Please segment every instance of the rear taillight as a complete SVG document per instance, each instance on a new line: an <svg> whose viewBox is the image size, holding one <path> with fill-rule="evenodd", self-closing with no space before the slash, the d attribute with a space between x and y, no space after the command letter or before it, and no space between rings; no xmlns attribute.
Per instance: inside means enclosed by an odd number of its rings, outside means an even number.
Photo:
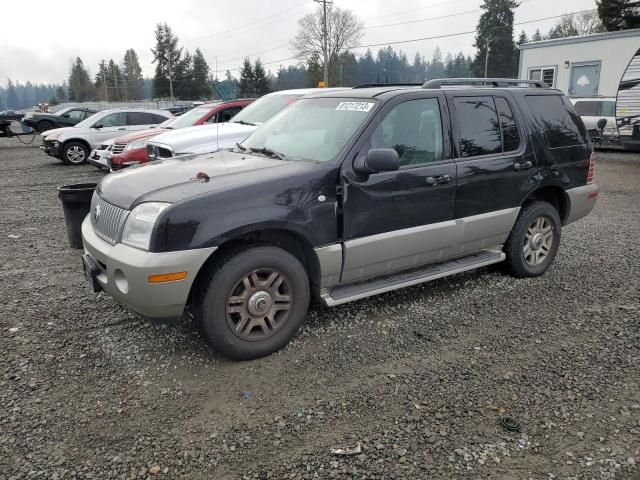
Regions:
<svg viewBox="0 0 640 480"><path fill-rule="evenodd" d="M589 159L588 173L587 176L587 184L589 184L593 183L595 171L595 153L592 153Z"/></svg>

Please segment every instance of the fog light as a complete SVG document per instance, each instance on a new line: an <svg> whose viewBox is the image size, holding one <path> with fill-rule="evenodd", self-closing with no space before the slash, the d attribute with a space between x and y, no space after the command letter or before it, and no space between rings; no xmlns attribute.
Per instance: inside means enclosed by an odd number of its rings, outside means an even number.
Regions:
<svg viewBox="0 0 640 480"><path fill-rule="evenodd" d="M129 290L129 285L125 275L120 269L116 269L114 273L114 281L117 287L123 294L127 294Z"/></svg>
<svg viewBox="0 0 640 480"><path fill-rule="evenodd" d="M187 276L187 271L179 272L161 274L151 275L147 278L149 283L162 283L166 282L179 281L185 279Z"/></svg>

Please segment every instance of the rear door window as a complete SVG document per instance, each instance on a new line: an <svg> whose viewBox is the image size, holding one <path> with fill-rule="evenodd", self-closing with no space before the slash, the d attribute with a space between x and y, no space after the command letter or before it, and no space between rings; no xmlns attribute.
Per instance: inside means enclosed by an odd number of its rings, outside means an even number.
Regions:
<svg viewBox="0 0 640 480"><path fill-rule="evenodd" d="M127 112L127 124L131 126L134 125L147 125L151 124L156 123L150 114L145 112Z"/></svg>
<svg viewBox="0 0 640 480"><path fill-rule="evenodd" d="M460 155L465 158L469 157L502 153L501 128L493 96L478 96L476 97L457 97L453 99L460 129Z"/></svg>
<svg viewBox="0 0 640 480"><path fill-rule="evenodd" d="M578 145L582 145L587 143L587 133L582 121L566 98L559 95L526 95L525 100L533 116L539 125L543 128L549 147L554 148L559 148Z"/></svg>

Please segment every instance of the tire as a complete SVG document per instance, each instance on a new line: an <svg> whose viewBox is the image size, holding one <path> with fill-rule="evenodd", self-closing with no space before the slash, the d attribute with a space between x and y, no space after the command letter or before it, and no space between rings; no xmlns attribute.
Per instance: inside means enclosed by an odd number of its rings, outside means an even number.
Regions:
<svg viewBox="0 0 640 480"><path fill-rule="evenodd" d="M88 148L83 143L79 142L72 141L65 144L62 150L61 155L61 159L65 164L70 165L80 165L86 163L90 153Z"/></svg>
<svg viewBox="0 0 640 480"><path fill-rule="evenodd" d="M510 273L517 278L533 277L542 275L548 270L556 255L559 247L561 236L561 221L557 211L549 202L537 201L525 205L520 213L505 245L506 261Z"/></svg>
<svg viewBox="0 0 640 480"><path fill-rule="evenodd" d="M240 360L255 359L272 353L285 346L295 334L306 315L310 297L309 280L305 269L298 259L289 253L274 246L260 245L230 252L219 260L196 287L193 307L194 319L199 330L216 349L229 358Z"/></svg>
<svg viewBox="0 0 640 480"><path fill-rule="evenodd" d="M48 121L42 121L37 124L37 128L36 129L39 134L41 134L46 131L49 130L53 129L54 127L53 123L52 123Z"/></svg>

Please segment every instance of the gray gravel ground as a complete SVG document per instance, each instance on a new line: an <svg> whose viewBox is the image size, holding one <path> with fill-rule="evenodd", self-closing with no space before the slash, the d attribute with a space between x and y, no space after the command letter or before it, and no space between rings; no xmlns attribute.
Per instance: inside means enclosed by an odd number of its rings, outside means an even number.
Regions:
<svg viewBox="0 0 640 480"><path fill-rule="evenodd" d="M80 252L67 248L62 211L55 192L58 185L98 180L102 175L91 166L69 167L15 140L0 140L0 479L66 478L121 479L328 479L640 479L640 162L635 154L601 153L596 175L603 191L593 215L564 229L561 249L551 270L543 277L519 281L490 268L340 307L311 312L302 332L283 352L253 362L233 362L220 357L200 338L188 320L160 326L138 319L107 297L88 293L80 269ZM332 456L329 448L360 443L363 453L349 457ZM522 430L510 434L497 423L503 414L519 419Z"/></svg>

